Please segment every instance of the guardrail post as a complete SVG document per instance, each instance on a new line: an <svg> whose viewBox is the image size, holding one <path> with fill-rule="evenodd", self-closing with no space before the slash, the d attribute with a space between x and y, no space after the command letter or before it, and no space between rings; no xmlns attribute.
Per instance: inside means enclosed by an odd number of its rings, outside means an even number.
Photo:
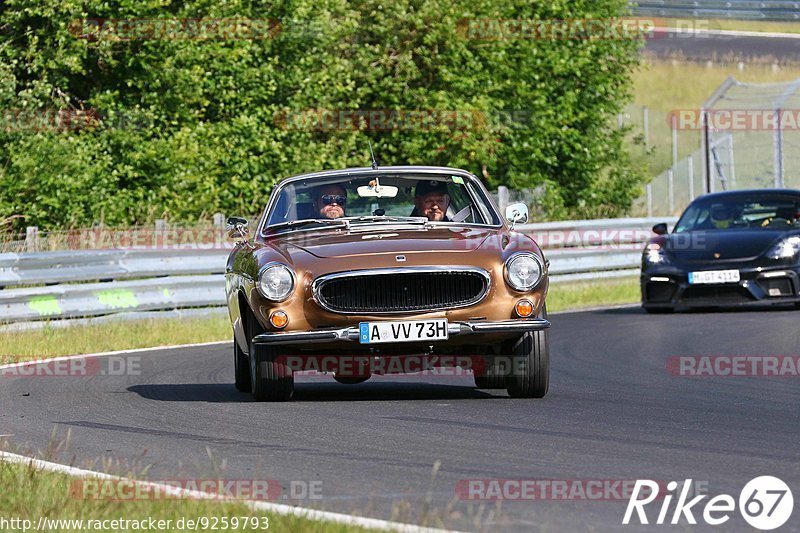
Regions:
<svg viewBox="0 0 800 533"><path fill-rule="evenodd" d="M157 248L166 247L165 239L166 235L165 235L167 227L165 219L157 219L155 222L155 233L154 246Z"/></svg>
<svg viewBox="0 0 800 533"><path fill-rule="evenodd" d="M669 213L671 217L674 212L674 173L672 167L668 171L668 189Z"/></svg>
<svg viewBox="0 0 800 533"><path fill-rule="evenodd" d="M222 244L225 237L226 218L224 214L220 213L216 213L213 217L213 222L215 229L215 247L222 247Z"/></svg>
<svg viewBox="0 0 800 533"><path fill-rule="evenodd" d="M671 117L672 149L672 153L673 167L677 166L678 162L678 145L677 114L673 113Z"/></svg>
<svg viewBox="0 0 800 533"><path fill-rule="evenodd" d="M39 228L36 226L26 227L25 250L27 252L35 252L39 251L40 246L39 235Z"/></svg>
<svg viewBox="0 0 800 533"><path fill-rule="evenodd" d="M501 216L505 216L505 212L506 208L509 204L509 189L505 186L498 186L498 205L500 209Z"/></svg>

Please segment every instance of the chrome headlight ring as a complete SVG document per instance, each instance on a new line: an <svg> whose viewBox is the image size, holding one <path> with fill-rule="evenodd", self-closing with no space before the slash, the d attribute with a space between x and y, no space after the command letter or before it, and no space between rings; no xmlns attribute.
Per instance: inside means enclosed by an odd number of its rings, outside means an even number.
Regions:
<svg viewBox="0 0 800 533"><path fill-rule="evenodd" d="M264 265L259 271L255 284L259 293L266 298L274 302L282 302L289 298L294 290L296 283L296 277L294 271L288 266L279 262L272 262Z"/></svg>
<svg viewBox="0 0 800 533"><path fill-rule="evenodd" d="M531 252L517 252L507 259L504 266L504 277L508 286L519 292L530 292L539 284L544 277L545 269L539 256Z"/></svg>

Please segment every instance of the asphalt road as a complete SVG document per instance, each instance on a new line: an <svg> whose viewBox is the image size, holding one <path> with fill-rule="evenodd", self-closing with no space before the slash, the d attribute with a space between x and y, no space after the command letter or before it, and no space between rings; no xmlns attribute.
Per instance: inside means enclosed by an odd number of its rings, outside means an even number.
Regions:
<svg viewBox="0 0 800 533"><path fill-rule="evenodd" d="M758 59L783 63L791 63L800 61L800 39L788 38L714 35L701 33L694 35L684 35L676 34L648 40L645 47L646 52L662 58L683 58L696 61L746 61Z"/></svg>
<svg viewBox="0 0 800 533"><path fill-rule="evenodd" d="M326 377L298 384L295 402L280 404L258 404L234 390L229 345L127 355L128 375L80 377L0 377L0 434L7 435L4 449L46 456L53 434L62 447L49 457L80 466L99 466L101 458L111 458L114 473L148 470L149 479L267 479L280 481L286 491L308 482L323 498L300 502L305 506L416 522L426 508L446 526L465 530L588 531L653 530L653 526L620 526L628 500L590 501L578 499L534 501L466 502L455 495L459 480L490 479L583 480L695 480L712 495L727 493L737 498L746 481L761 475L777 475L794 488L796 507L792 519L781 531L800 531L800 377L678 377L667 372L667 358L678 355L796 355L800 344L799 311L720 312L649 316L636 308L553 315L551 392L544 400L511 400L503 392L473 390L470 377L381 377L356 386L343 386ZM658 531L752 531L737 512L722 529L705 526L660 526ZM657 506L648 515L655 521ZM435 462L441 467L432 477Z"/></svg>

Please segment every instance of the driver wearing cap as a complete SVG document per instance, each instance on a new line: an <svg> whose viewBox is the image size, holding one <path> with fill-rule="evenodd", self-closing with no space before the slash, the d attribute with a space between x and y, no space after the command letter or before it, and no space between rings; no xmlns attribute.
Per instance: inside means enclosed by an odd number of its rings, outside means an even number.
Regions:
<svg viewBox="0 0 800 533"><path fill-rule="evenodd" d="M419 180L416 186L414 202L415 208L410 216L423 216L427 217L429 221L449 221L446 216L446 212L450 204L450 197L448 193L448 188L446 183L442 181L432 180Z"/></svg>

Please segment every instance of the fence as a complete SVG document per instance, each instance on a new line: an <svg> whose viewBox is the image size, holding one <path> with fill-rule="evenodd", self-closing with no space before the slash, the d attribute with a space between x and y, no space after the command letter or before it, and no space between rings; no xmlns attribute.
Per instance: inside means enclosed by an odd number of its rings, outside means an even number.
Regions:
<svg viewBox="0 0 800 533"><path fill-rule="evenodd" d="M223 275L229 250L224 248L201 249L135 249L13 253L0 253L0 322L14 323L4 329L45 321L114 315L135 318L151 316L153 311L176 313L175 310L220 309L226 304ZM518 229L532 236L545 248L553 281L608 278L638 274L642 245L650 238L652 225L659 222L674 224L675 219L654 219L640 218L561 222L521 225Z"/></svg>
<svg viewBox="0 0 800 533"><path fill-rule="evenodd" d="M672 166L654 178L646 188L646 194L636 201L630 212L648 216L676 216L694 197L710 192L734 189L800 187L800 82L800 78L787 82L755 84L741 82L730 76L698 109L675 110L658 122L662 129L666 123L672 131ZM700 147L684 159L678 160L679 147L686 154L687 142ZM658 159L658 163L663 163L663 157Z"/></svg>
<svg viewBox="0 0 800 533"><path fill-rule="evenodd" d="M759 20L775 20L779 21L800 20L800 5L797 1L787 0L645 0L631 3L635 14L647 16L679 17L684 18L698 18L702 17Z"/></svg>

